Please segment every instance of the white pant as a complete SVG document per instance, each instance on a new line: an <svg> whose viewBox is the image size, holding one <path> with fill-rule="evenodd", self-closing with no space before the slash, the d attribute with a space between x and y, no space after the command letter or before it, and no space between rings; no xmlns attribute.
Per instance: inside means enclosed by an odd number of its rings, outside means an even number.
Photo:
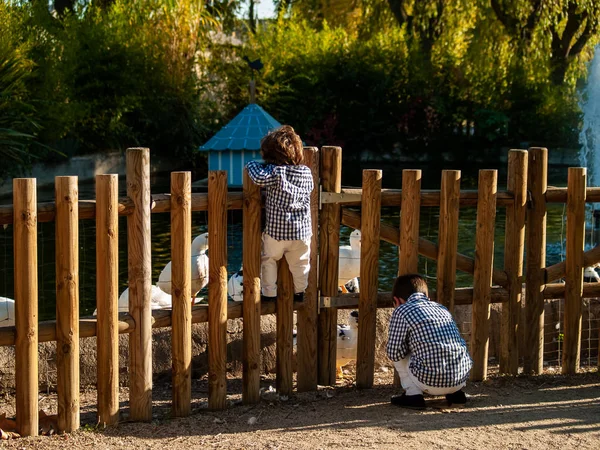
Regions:
<svg viewBox="0 0 600 450"><path fill-rule="evenodd" d="M300 293L306 290L308 282L308 275L310 268L310 238L304 241L300 240L277 240L263 232L262 241L261 270L261 286L262 294L269 297L275 297L277 294L277 263L284 255L288 263L293 279L295 293Z"/></svg>
<svg viewBox="0 0 600 450"><path fill-rule="evenodd" d="M446 388L448 387L434 387L428 386L420 382L414 374L410 371L409 367L410 355L407 355L407 357L393 363L400 377L402 387L405 389L406 395L421 395L424 393L435 396L439 396L449 394L456 392L467 384L463 383L457 386Z"/></svg>

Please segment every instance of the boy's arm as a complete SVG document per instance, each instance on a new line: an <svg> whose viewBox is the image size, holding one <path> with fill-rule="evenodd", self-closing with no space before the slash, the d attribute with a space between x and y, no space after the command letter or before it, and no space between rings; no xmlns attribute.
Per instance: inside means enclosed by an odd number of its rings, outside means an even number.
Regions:
<svg viewBox="0 0 600 450"><path fill-rule="evenodd" d="M408 334L409 330L407 321L400 316L397 309L394 313L390 322L387 347L387 353L389 358L393 361L398 361L405 358L409 354L408 339Z"/></svg>
<svg viewBox="0 0 600 450"><path fill-rule="evenodd" d="M250 177L254 183L260 186L267 186L275 184L279 178L279 174L274 170L276 166L262 164L256 161L250 161L246 166L248 173Z"/></svg>

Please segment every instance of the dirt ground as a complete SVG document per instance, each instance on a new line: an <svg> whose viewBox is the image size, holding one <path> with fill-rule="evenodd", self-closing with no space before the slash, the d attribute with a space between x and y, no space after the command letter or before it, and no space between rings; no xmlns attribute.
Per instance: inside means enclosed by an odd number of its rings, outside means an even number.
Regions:
<svg viewBox="0 0 600 450"><path fill-rule="evenodd" d="M358 390L350 384L333 388L319 388L318 392L296 394L283 402L267 390L275 381L266 377L262 382L266 390L260 405L242 406L239 394L229 395L231 406L224 412L207 411L207 380L195 380L193 386L193 411L191 417L176 419L170 418L170 386L154 386L153 422L149 423L127 423L127 390L121 390L123 420L118 426L100 430L95 427L95 390L82 393L82 427L80 431L64 436L44 436L3 441L0 447L23 449L103 448L184 449L203 448L316 449L335 448L476 449L600 449L600 374L595 370L569 377L551 374L534 377L509 377L493 376L484 383L469 383L466 389L469 399L465 408L445 408L441 398L427 399L428 407L425 411L406 410L391 405L388 398L398 392L391 386L392 372L379 371L376 375L374 389ZM56 395L40 394L40 408L49 413L56 413ZM0 401L0 412L14 417L14 397L5 392ZM230 392L241 392L240 379L231 379L228 385Z"/></svg>

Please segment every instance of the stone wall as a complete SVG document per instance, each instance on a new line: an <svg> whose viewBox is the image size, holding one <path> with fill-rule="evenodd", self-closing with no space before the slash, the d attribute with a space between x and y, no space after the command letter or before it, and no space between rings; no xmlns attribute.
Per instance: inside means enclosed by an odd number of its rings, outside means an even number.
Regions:
<svg viewBox="0 0 600 450"><path fill-rule="evenodd" d="M171 375L171 349L170 328L153 329L153 370L155 383L169 382ZM598 326L600 315L600 300L586 300L584 307L582 349L582 359L587 357L588 346L592 348L592 357L597 357L598 341ZM276 365L276 323L274 314L261 317L261 349L262 373L274 373ZM227 337L228 343L227 348L228 372L241 377L242 367L242 353L243 319L228 320ZM206 374L208 370L207 348L208 344L208 323L193 324L192 367L192 376L197 379ZM555 326L562 317L561 313L564 309L557 300L546 303L545 315L546 319L545 348L545 356L551 362L556 359L559 333ZM39 344L39 354L40 364L39 374L41 390L54 388L56 384L56 343L51 342ZM81 340L81 386L96 385L96 338L86 338ZM382 366L391 366L386 354L387 332L392 309L379 309L377 316L376 353L376 369ZM0 388L14 389L14 347L0 347ZM491 310L491 321L489 355L491 364L498 361L500 344L501 304L493 304ZM456 307L456 320L466 341L470 339L471 305ZM128 335L120 335L120 383L127 386ZM348 323L349 310L339 310L338 323ZM588 334L586 330L588 324L592 324L591 339L588 343Z"/></svg>

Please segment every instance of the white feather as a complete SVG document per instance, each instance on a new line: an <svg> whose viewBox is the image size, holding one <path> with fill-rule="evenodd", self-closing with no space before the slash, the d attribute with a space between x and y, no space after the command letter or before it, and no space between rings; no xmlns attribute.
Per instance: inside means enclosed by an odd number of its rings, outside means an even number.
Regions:
<svg viewBox="0 0 600 450"><path fill-rule="evenodd" d="M3 297L0 297L0 327L6 327L15 325L15 301L11 299Z"/></svg>
<svg viewBox="0 0 600 450"><path fill-rule="evenodd" d="M600 282L600 277L596 271L593 267L586 267L584 270L584 278L586 282Z"/></svg>
<svg viewBox="0 0 600 450"><path fill-rule="evenodd" d="M360 276L360 264L361 242L361 232L358 230L354 230L349 237L350 245L339 247L339 261L338 286L343 286L355 278Z"/></svg>
<svg viewBox="0 0 600 450"><path fill-rule="evenodd" d="M232 299L234 301L239 302L243 302L243 267L240 267L240 270L232 275L228 281L227 287L228 289L228 294Z"/></svg>
<svg viewBox="0 0 600 450"><path fill-rule="evenodd" d="M208 284L209 272L208 256L205 254L208 247L208 233L203 233L194 239L191 246L191 252L192 256L190 261L191 267L191 285L192 295L195 296L203 288ZM169 261L159 276L157 286L167 294L171 294L171 261Z"/></svg>
<svg viewBox="0 0 600 450"><path fill-rule="evenodd" d="M161 309L172 309L172 296L166 293L156 286L152 284L151 289L151 298L150 302L152 310ZM121 294L118 300L118 312L129 312L128 300L129 294L129 288L126 288ZM96 309L92 315L97 315L97 311Z"/></svg>

